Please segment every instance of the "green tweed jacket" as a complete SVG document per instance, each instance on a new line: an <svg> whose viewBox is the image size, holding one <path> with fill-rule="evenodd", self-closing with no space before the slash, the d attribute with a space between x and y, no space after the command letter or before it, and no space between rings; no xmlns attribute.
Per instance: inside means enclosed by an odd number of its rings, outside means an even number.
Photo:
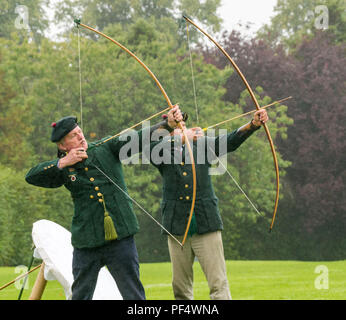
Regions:
<svg viewBox="0 0 346 320"><path fill-rule="evenodd" d="M195 206L193 219L189 230L193 229L192 233L202 234L223 229L223 225L219 210L218 199L214 191L210 174L211 162L226 153L234 151L257 129L249 126L233 131L226 135L215 137L207 137L199 138L197 143L193 142L193 150L196 167L196 177L197 181ZM159 142L163 150L166 143L171 145L171 163L155 163L155 159L151 158L151 163L159 170L163 180L163 198L161 203L162 223L167 230L174 235L183 235L187 224L192 202L193 186L192 166L189 160L188 152L185 152L185 146L178 142L176 137L165 137L162 141L151 143L151 150L158 148ZM226 148L220 149L223 144Z"/></svg>
<svg viewBox="0 0 346 320"><path fill-rule="evenodd" d="M127 195L127 190L124 178L122 166L119 156L120 149L128 141L121 141L118 137L102 144L98 142L90 143L87 150L88 158L72 166L61 169L57 167L58 159L41 163L31 169L27 174L25 178L27 182L36 186L48 188L57 188L64 185L70 192L74 205L74 212L71 229L72 237L72 246L79 248L86 248L102 246L106 243L104 231L104 204L112 219L119 239L138 233L139 227L137 219L133 211L132 202ZM102 174L96 167L102 170L112 180L117 184L117 186ZM140 142L143 133L147 128L137 132ZM138 151L141 151L143 145L140 145Z"/></svg>

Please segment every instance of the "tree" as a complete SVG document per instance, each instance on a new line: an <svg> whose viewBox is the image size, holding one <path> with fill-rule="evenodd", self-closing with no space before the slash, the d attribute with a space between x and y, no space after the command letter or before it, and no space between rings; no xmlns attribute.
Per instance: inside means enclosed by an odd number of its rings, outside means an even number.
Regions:
<svg viewBox="0 0 346 320"><path fill-rule="evenodd" d="M29 157L30 149L26 143L25 136L30 129L25 125L25 117L22 112L26 110L25 106L19 105L15 93L5 80L5 72L0 69L0 163L8 165L17 168L21 168L23 164L23 157ZM1 55L0 57L0 65L1 63Z"/></svg>
<svg viewBox="0 0 346 320"><path fill-rule="evenodd" d="M0 191L3 195L0 200L0 265L10 266L29 263L32 252L32 240L31 236L33 223L38 220L43 219L51 220L58 223L69 230L70 223L73 213L73 209L72 202L67 191L62 189L58 190L54 189L35 188L26 183L24 179L26 171L17 171L0 165Z"/></svg>
<svg viewBox="0 0 346 320"><path fill-rule="evenodd" d="M345 131L343 127L345 95L345 83L344 79L345 69L345 45L336 43L333 33L322 31L314 34L313 38L307 36L291 50L290 55L280 46L274 47L262 40L243 41L236 32L224 35L224 48L233 56L252 87L261 85L265 94L276 99L291 95L293 99L287 102L288 108L287 115L294 120L294 126L289 126L286 134L276 140L276 146L283 158L291 162L292 166L288 168L286 177L282 179L283 187L280 191L285 195L280 201L278 213L278 236L287 246L274 253L274 256L282 258L281 252L285 252L286 256L302 259L335 259L344 257L343 251L345 247L341 230L345 228L344 205L345 175L342 163L345 150ZM224 97L224 101L236 101L241 94L242 84L234 73L226 83L227 92ZM227 62L221 58L212 50L208 49L205 54L207 61L214 62L219 68L224 68ZM336 240L343 249L335 250L334 244ZM268 241L265 246L273 247ZM304 243L303 247L297 244Z"/></svg>
<svg viewBox="0 0 346 320"><path fill-rule="evenodd" d="M286 54L284 47L280 46L273 48L266 42L260 39L252 39L247 41L242 37L240 33L234 30L230 33L224 32L220 42L223 47L237 64L252 88L259 86L263 89L263 93L271 97L275 100L283 98L294 94L286 89L288 84L294 82L295 77L294 60ZM244 89L244 85L237 73L233 73L227 80L226 87L227 90L224 96L224 100L234 102L240 98L241 93ZM229 65L229 61L217 49L204 47L204 55L207 62L215 64L218 68L222 69ZM247 109L253 108L252 102L249 100Z"/></svg>
<svg viewBox="0 0 346 320"><path fill-rule="evenodd" d="M14 33L18 35L22 40L26 37L31 35L37 44L43 38L44 32L48 25L48 21L44 10L47 5L49 0L26 0L23 4L7 0L0 0L0 38L12 38L11 34Z"/></svg>
<svg viewBox="0 0 346 320"><path fill-rule="evenodd" d="M304 36L314 37L316 33L323 30L333 34L335 43L343 43L346 39L346 15L345 17L346 3L342 0L329 0L323 1L313 0L278 0L274 10L276 14L271 20L270 24L263 27L259 32L260 37L273 45L281 44L293 48L295 44L301 41Z"/></svg>
<svg viewBox="0 0 346 320"><path fill-rule="evenodd" d="M144 19L137 16L126 26L115 21L105 24L103 31L126 46L145 62L159 79L173 103L179 103L183 110L189 113L189 125L205 127L235 115L249 108L249 98L241 85L233 101L224 99L226 92L225 83L234 74L230 68L216 68L213 64L205 62L202 52L192 51L199 117L198 123L196 115L188 49L181 32L185 26L177 23L176 13L184 7L190 16L196 15L204 23L213 18L213 13L219 1L200 1L205 5L205 13L191 1L178 2L182 7L173 7L173 12L162 8L166 2L134 1L130 4L139 4L157 18ZM52 122L66 115L75 115L80 118L79 72L78 59L78 38L74 29L63 41L58 43L43 39L38 47L30 41L21 41L17 34L10 40L0 39L4 58L1 62L0 67L4 72L6 82L15 94L11 99L12 112L19 116L25 128L23 136L31 155L21 159L23 171L14 172L4 167L4 178L0 185L4 191L7 186L9 177L23 181L25 173L35 162L56 158L56 146L49 141ZM90 31L80 29L83 128L89 142L120 131L167 106L166 101L146 71L126 53L103 38L91 36ZM260 236L268 228L275 195L273 161L263 131L259 131L233 155L229 156L229 169L249 194L262 198L258 205L266 218L257 217L245 199L240 200L239 192L226 176L213 177L222 208L225 227L224 237L227 244L226 257L247 258L252 251L264 252L265 246L258 243L249 245L248 228L254 227ZM20 184L16 189L12 180L13 188L17 194L28 194L32 198L21 202L6 191L6 201L1 203L0 212L7 210L10 214L3 215L2 219L12 225L11 218L16 219L24 210L27 215L37 211L39 215L31 215L37 219L60 204L66 215L52 214L51 219L65 226L71 212L71 205L64 191L38 189ZM145 164L123 166L130 195L160 221L159 201L161 194L161 179L157 171ZM141 231L137 236L137 243L141 253L141 261L151 261L167 259L167 250L162 245L162 237L157 226L136 209L141 223ZM285 136L290 121L287 117L285 106L271 111L270 116L273 121L269 126L273 137ZM273 100L267 87L263 89L257 85L252 85L262 106ZM25 236L19 237L17 245L22 245L30 236L30 219L26 215L20 224ZM13 254L17 238L11 236L13 246L6 262L19 260ZM282 175L289 164L278 154ZM235 122L229 128L235 129L247 121L243 119ZM196 32L192 38L192 47L196 48L194 41L197 36ZM216 19L210 27L216 27Z"/></svg>
<svg viewBox="0 0 346 320"><path fill-rule="evenodd" d="M299 62L296 66L297 81L295 89L297 98L295 114L291 113L295 120L296 127L289 130L292 142L283 144L284 153L294 162L289 175L296 196L299 212L304 212L304 225L306 230L311 232L324 225L334 226L337 220L339 224L345 225L346 220L344 215L346 174L343 162L346 147L345 142L346 133L344 129L345 110L342 106L346 103L344 75L346 71L345 64L345 45L337 46L333 44L334 40L328 33L320 33L312 40L306 39L297 47L295 57Z"/></svg>
<svg viewBox="0 0 346 320"><path fill-rule="evenodd" d="M76 18L81 18L83 22L96 28L101 31L108 26L117 24L121 25L123 29L127 29L128 27L139 19L144 19L151 22L158 30L163 28L167 31L178 33L173 29L177 26L177 22L182 18L182 13L195 18L211 27L215 30L219 30L221 19L215 14L220 4L220 0L208 0L204 1L200 0L195 1L187 0L154 0L104 0L100 1L90 0L85 1L83 0L74 1L68 0L56 4L55 24L59 24L70 27L64 29L62 33L67 32L67 35L73 26L72 22ZM95 35L91 34L90 37L96 39ZM181 27L185 28L185 24Z"/></svg>

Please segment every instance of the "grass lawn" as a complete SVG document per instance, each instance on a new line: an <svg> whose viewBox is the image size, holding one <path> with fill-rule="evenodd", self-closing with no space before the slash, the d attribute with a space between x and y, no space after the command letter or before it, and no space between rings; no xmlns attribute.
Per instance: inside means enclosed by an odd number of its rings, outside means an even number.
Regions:
<svg viewBox="0 0 346 320"><path fill-rule="evenodd" d="M346 300L346 261L318 262L278 261L227 261L228 277L233 300ZM145 263L140 266L141 278L146 291L147 300L174 300L171 285L171 263ZM206 280L198 262L194 263L194 294L196 300L209 300L209 290ZM65 296L62 288L57 281L49 281L43 295L42 300L64 300ZM15 267L0 267L0 286L16 278ZM0 300L14 300L18 299L19 289L14 284L0 291ZM28 299L38 271L34 271L29 278L29 288L24 290L22 300Z"/></svg>

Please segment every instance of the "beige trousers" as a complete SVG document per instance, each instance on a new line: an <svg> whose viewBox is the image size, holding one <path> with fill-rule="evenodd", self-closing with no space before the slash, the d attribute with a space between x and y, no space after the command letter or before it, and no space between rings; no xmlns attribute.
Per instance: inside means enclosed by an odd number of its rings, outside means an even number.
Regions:
<svg viewBox="0 0 346 320"><path fill-rule="evenodd" d="M200 235L196 234L186 239L183 250L175 240L168 236L168 242L169 252L172 264L172 270L173 276L172 283L175 299L180 300L193 300L193 264L196 256L199 262L208 282L210 293L210 299L215 300L230 300L231 296L227 277L221 231L217 231ZM177 237L180 242L183 237Z"/></svg>

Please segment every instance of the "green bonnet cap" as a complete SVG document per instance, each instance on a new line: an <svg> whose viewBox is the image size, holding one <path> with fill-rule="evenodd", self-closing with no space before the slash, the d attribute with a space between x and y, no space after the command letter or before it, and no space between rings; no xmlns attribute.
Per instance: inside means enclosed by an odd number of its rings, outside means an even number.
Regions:
<svg viewBox="0 0 346 320"><path fill-rule="evenodd" d="M53 142L57 142L59 141L71 131L75 128L77 127L77 117L72 116L68 116L61 119L57 122L53 122L51 125L52 129L51 141Z"/></svg>

